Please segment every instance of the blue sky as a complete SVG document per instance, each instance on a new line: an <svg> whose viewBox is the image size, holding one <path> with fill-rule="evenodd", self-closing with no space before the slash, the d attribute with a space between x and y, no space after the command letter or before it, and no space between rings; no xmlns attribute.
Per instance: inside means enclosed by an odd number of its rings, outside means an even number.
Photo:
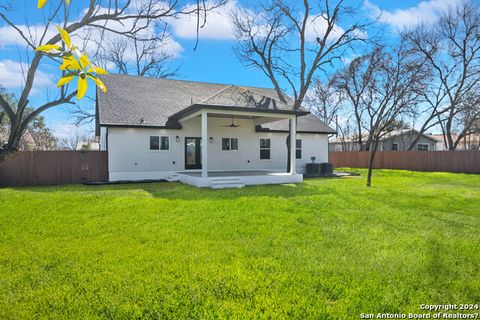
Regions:
<svg viewBox="0 0 480 320"><path fill-rule="evenodd" d="M267 87L271 87L269 80L259 71L245 68L234 54L232 49L234 42L228 11L239 6L249 6L249 4L230 0L229 4L210 17L204 29L200 34L200 42L198 48L194 51L195 37L193 20L186 18L173 21L171 25L171 32L172 40L169 44L168 50L175 55L177 64L181 65L177 78L199 81ZM434 21L441 11L455 0L427 0L423 1L407 0L399 0L381 1L377 0L359 1L352 0L351 3L362 8L364 15L372 17L381 14L383 33L388 38L394 39L397 31L406 26L415 24L421 21ZM6 87L10 91L18 93L23 81L22 74L22 63L26 63L25 54L25 48L15 32L0 20L0 86ZM55 65L43 64L31 100L32 106L37 106L50 95L54 94L56 89L54 84L59 76ZM71 125L71 115L69 111L70 106L61 106L44 113L47 123L60 138L75 131L89 130L85 127L77 129ZM36 8L34 0L15 1L16 11L7 14L17 24L25 24L27 20L30 25L42 24L42 12ZM73 3L82 3L78 0L72 0ZM250 6L251 10L256 10L255 6ZM86 99L83 103L89 103Z"/></svg>

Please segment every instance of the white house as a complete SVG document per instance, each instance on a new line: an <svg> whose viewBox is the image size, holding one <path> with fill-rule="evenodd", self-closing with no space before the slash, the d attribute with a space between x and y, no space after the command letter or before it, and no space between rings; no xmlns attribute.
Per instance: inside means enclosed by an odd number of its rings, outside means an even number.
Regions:
<svg viewBox="0 0 480 320"><path fill-rule="evenodd" d="M328 162L328 135L336 132L304 109L293 111L290 97L286 97L287 103L280 102L275 91L271 89L187 81L138 77L122 75L106 75L101 77L108 89L107 93L97 92L97 107L96 127L101 150L108 150L109 181L164 179L175 180L201 187L239 187L250 184L302 183L305 165L315 159L316 163ZM296 143L288 145L291 151L290 166L287 171L287 138L290 134Z"/></svg>

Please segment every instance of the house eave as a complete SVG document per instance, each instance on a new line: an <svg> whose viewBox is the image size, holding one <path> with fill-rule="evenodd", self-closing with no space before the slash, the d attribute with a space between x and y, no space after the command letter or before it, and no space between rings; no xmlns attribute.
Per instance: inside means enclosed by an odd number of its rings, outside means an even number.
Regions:
<svg viewBox="0 0 480 320"><path fill-rule="evenodd" d="M101 123L100 126L103 127L107 127L128 128L149 129L166 129L181 130L182 126L181 125L177 126L168 126L162 125L164 126L152 124L119 124L105 123Z"/></svg>
<svg viewBox="0 0 480 320"><path fill-rule="evenodd" d="M171 119L180 119L200 110L206 109L207 110L233 111L242 112L250 112L264 114L294 115L301 116L311 113L307 111L283 110L277 110L267 109L251 108L231 106L212 105L206 104L194 104L170 116Z"/></svg>
<svg viewBox="0 0 480 320"><path fill-rule="evenodd" d="M275 133L289 133L289 131L287 130L271 129L273 130L266 128L262 128L256 125L255 132ZM295 131L298 133L305 134L337 134L337 132L335 131L312 131L300 130Z"/></svg>

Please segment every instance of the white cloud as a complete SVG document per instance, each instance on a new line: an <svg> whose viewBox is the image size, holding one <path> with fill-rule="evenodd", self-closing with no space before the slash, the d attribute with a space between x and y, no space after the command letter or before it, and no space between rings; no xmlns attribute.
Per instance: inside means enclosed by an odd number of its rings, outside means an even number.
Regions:
<svg viewBox="0 0 480 320"><path fill-rule="evenodd" d="M138 29L137 36L141 38L150 38L158 32L158 31L153 23L146 24L145 22L128 20L118 21L109 20L106 23L102 23L102 26L107 29L114 31L114 32L107 31L103 32L96 28L84 28L79 30L71 36L75 43L80 47L83 42L84 49L88 54L96 51L99 45L103 43L113 43L120 39L124 39L128 41L129 39L117 33L127 32L133 29ZM172 36L167 32L164 42L160 50L175 58L179 57L183 49L180 43L174 40ZM128 58L134 58L134 49L132 45L126 53L132 54ZM143 0L138 0L132 4L134 9L137 6L141 6ZM97 14L101 14L103 12L108 12L108 8L100 8ZM89 41L84 41L86 39Z"/></svg>
<svg viewBox="0 0 480 320"><path fill-rule="evenodd" d="M107 43L116 39L125 37L116 33L107 31L103 33L97 29L88 27L76 31L71 34L74 44L81 48L87 52L94 52L97 47L103 43ZM28 45L24 39L19 34L17 30L10 26L2 26L0 29L1 38L0 39L0 49L10 46L16 46L27 47ZM38 24L33 26L21 25L16 25L36 47L40 44L40 39L44 32L45 25ZM169 35L167 34L166 40L161 50L175 58L179 56L183 50L182 46ZM101 25L116 32L124 32L132 29L134 21L130 20L125 20L121 22L115 21L110 21ZM149 25L145 25L140 31L138 35L147 37L156 32L154 24L150 23ZM50 25L46 33L45 40L49 39L58 33L54 25ZM99 8L98 15L109 10ZM137 0L140 4L141 0ZM134 3L134 7L138 4ZM83 41L87 39L90 41Z"/></svg>
<svg viewBox="0 0 480 320"><path fill-rule="evenodd" d="M58 122L51 125L51 126L54 136L58 138L59 140L64 139L66 139L77 136L82 136L89 135L90 132L91 134L92 129L87 125L80 126L76 126L73 124L68 123L64 122Z"/></svg>
<svg viewBox="0 0 480 320"><path fill-rule="evenodd" d="M27 45L26 41L20 36L19 32L12 27L7 25L0 28L0 32L1 36L0 41L0 48L15 45L26 47ZM28 40L37 45L44 31L44 25L34 25L29 27L26 25L17 25L17 28L21 30L24 33ZM52 37L58 32L52 27L50 27L45 36L47 40Z"/></svg>
<svg viewBox="0 0 480 320"><path fill-rule="evenodd" d="M82 130L79 130L79 127L72 125L74 124L62 123L57 123L52 126L52 130L54 134L58 139L67 138L74 135L83 133Z"/></svg>
<svg viewBox="0 0 480 320"><path fill-rule="evenodd" d="M199 30L199 35L201 39L227 40L235 39L235 33L232 18L232 13L239 9L247 10L248 14L249 9L241 8L237 1L233 0L224 5L207 13L207 18L205 26ZM197 38L196 27L197 19L195 15L190 15L177 19L173 19L169 21L173 29L175 35L182 38L193 39ZM306 37L308 41L315 42L317 37L325 33L327 26L327 21L321 16L311 16L307 24ZM343 34L344 29L338 25L332 30L331 39L336 39ZM256 18L258 25L257 35L261 35L266 32L265 27L261 25L262 18L261 15ZM255 14L251 12L253 18ZM211 4L209 1L206 5ZM190 5L188 8L193 9Z"/></svg>
<svg viewBox="0 0 480 320"><path fill-rule="evenodd" d="M315 16L310 16L307 21L307 26L305 34L306 40L312 42L316 42L316 38L319 37L323 38L324 35L327 30L328 24L326 19L320 15ZM329 37L332 40L338 39L345 31L341 26L335 25L333 28Z"/></svg>
<svg viewBox="0 0 480 320"><path fill-rule="evenodd" d="M199 31L200 38L204 39L225 40L235 39L235 34L233 24L231 18L231 13L239 7L235 0L231 0L225 5L215 9L207 13L206 24ZM196 39L197 17L194 15L185 15L178 19L172 19L168 22L172 27L175 35L182 38L192 39ZM194 9L193 5L185 7L188 9ZM207 6L212 5L212 3L207 1Z"/></svg>
<svg viewBox="0 0 480 320"><path fill-rule="evenodd" d="M364 6L375 18L379 18L381 22L389 25L397 31L402 30L403 28L417 25L421 23L432 23L438 20L439 16L451 6L461 3L464 0L425 0L420 2L415 6L404 9L398 9L391 11L383 10L368 0L364 0Z"/></svg>
<svg viewBox="0 0 480 320"><path fill-rule="evenodd" d="M4 87L8 89L16 89L20 88L24 85L25 81L25 75L28 69L28 64L18 62L8 59L5 60L0 60L0 87ZM50 75L40 70L38 70L35 77L33 89L35 91L54 86L54 83Z"/></svg>
<svg viewBox="0 0 480 320"><path fill-rule="evenodd" d="M344 55L341 58L341 60L345 66L348 66L352 61L360 56L361 55L357 54L351 53L352 54Z"/></svg>

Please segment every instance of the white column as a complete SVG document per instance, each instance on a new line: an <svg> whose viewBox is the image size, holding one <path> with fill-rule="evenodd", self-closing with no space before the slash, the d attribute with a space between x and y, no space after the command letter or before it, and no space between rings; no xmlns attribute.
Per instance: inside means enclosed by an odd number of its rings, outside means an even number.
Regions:
<svg viewBox="0 0 480 320"><path fill-rule="evenodd" d="M295 175L296 171L296 115L295 117L291 119L290 134L290 173Z"/></svg>
<svg viewBox="0 0 480 320"><path fill-rule="evenodd" d="M201 130L202 134L201 149L202 171L202 177L208 177L208 127L207 129L208 120L207 113L202 111L201 116Z"/></svg>

